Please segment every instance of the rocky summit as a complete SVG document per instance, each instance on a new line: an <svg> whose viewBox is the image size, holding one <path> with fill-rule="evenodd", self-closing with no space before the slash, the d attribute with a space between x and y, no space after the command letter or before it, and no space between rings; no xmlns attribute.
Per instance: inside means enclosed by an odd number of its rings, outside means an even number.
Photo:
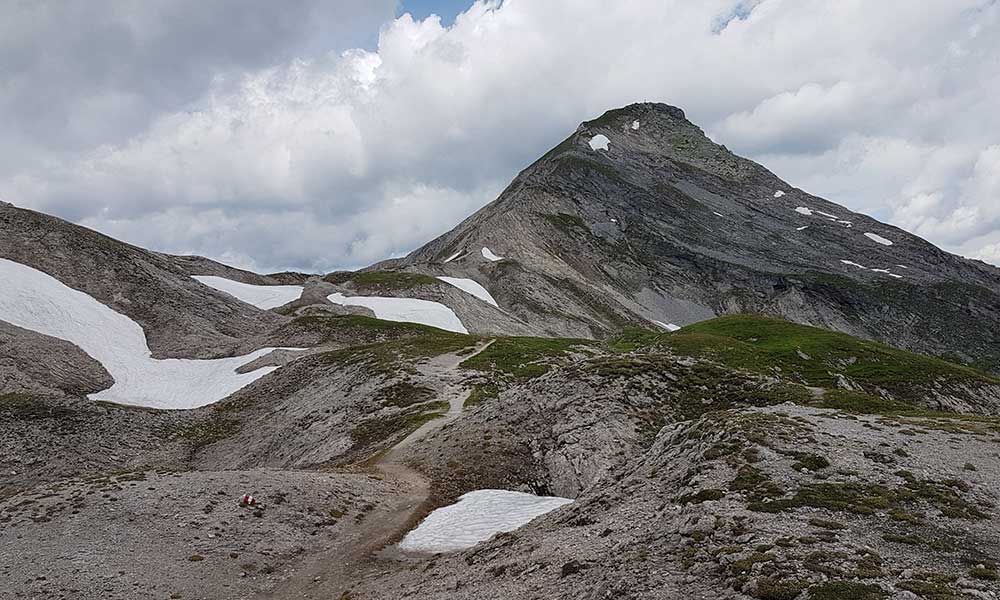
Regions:
<svg viewBox="0 0 1000 600"><path fill-rule="evenodd" d="M0 591L0 598L398 599L405 598L881 600L1000 598L1000 269L946 253L918 237L794 188L764 168L714 143L676 107L644 102L611 111L587 123L517 176L494 202L410 255L351 272L254 274L199 257L175 256L138 248L47 215L0 203Z"/></svg>

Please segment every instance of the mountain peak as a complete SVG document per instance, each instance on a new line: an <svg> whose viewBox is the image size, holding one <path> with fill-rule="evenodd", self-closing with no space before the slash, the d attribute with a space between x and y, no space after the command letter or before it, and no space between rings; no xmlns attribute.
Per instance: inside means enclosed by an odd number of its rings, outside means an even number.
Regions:
<svg viewBox="0 0 1000 600"><path fill-rule="evenodd" d="M664 103L652 102L640 102L630 104L620 108L608 110L599 117L590 121L584 121L580 127L597 127L611 125L621 122L631 126L633 120L639 120L641 126L643 119L676 123L681 122L691 125L687 120L684 112L681 108Z"/></svg>

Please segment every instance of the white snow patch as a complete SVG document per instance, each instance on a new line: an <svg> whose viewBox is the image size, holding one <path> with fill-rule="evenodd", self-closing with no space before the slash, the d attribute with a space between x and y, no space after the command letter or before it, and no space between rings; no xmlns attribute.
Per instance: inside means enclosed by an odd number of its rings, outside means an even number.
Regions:
<svg viewBox="0 0 1000 600"><path fill-rule="evenodd" d="M248 284L217 276L193 276L191 277L205 285L234 297L244 302L265 310L282 306L301 297L303 290L303 286L291 285L258 285Z"/></svg>
<svg viewBox="0 0 1000 600"><path fill-rule="evenodd" d="M88 295L69 287L47 274L16 262L0 258L0 319L23 328L71 342L103 365L116 382L111 388L88 396L91 400L166 409L190 409L214 403L278 368L264 367L245 374L235 373L237 368L271 352L274 348L265 348L245 356L210 360L174 359L157 360L152 358L143 330L139 324Z"/></svg>
<svg viewBox="0 0 1000 600"><path fill-rule="evenodd" d="M909 269L909 267L905 265L900 264L896 266L898 266L904 269Z"/></svg>
<svg viewBox="0 0 1000 600"><path fill-rule="evenodd" d="M774 198L779 198L785 195L785 192L780 190L774 192Z"/></svg>
<svg viewBox="0 0 1000 600"><path fill-rule="evenodd" d="M810 209L806 207L798 207L794 209L795 211L796 212L805 216L812 216L814 212Z"/></svg>
<svg viewBox="0 0 1000 600"><path fill-rule="evenodd" d="M488 247L483 247L481 251L483 257L490 261L494 262L499 261L504 259L504 257L497 255L491 251Z"/></svg>
<svg viewBox="0 0 1000 600"><path fill-rule="evenodd" d="M328 296L328 300L336 304L348 306L361 306L371 309L379 319L398 322L409 322L427 325L450 331L461 333L469 333L452 309L440 303L421 299L365 296L347 297L340 293L335 293Z"/></svg>
<svg viewBox="0 0 1000 600"><path fill-rule="evenodd" d="M852 261L846 260L840 260L840 262L846 265L852 266L865 270L869 269L868 268L862 265Z"/></svg>
<svg viewBox="0 0 1000 600"><path fill-rule="evenodd" d="M814 210L815 213L826 217L832 220L839 220L838 216L823 212L822 211Z"/></svg>
<svg viewBox="0 0 1000 600"><path fill-rule="evenodd" d="M853 223L850 221L842 220L838 220L837 223L845 225L848 229L853 227Z"/></svg>
<svg viewBox="0 0 1000 600"><path fill-rule="evenodd" d="M436 278L458 288L474 296L495 307L499 307L497 303L488 291L481 285L472 279L464 278L459 278L440 276Z"/></svg>
<svg viewBox="0 0 1000 600"><path fill-rule="evenodd" d="M803 231L809 228L810 226L806 225L808 226L804 226L796 228L797 231Z"/></svg>
<svg viewBox="0 0 1000 600"><path fill-rule="evenodd" d="M460 250L442 262L447 263L448 263L454 260L463 254L463 251Z"/></svg>
<svg viewBox="0 0 1000 600"><path fill-rule="evenodd" d="M612 218L611 217L610 222L613 223L617 224L618 222L618 220L614 218Z"/></svg>
<svg viewBox="0 0 1000 600"><path fill-rule="evenodd" d="M631 129L634 130L639 130L640 128L640 123L638 120L634 120L631 125Z"/></svg>
<svg viewBox="0 0 1000 600"><path fill-rule="evenodd" d="M717 216L722 217L725 215L721 215L723 214L717 212L712 212Z"/></svg>
<svg viewBox="0 0 1000 600"><path fill-rule="evenodd" d="M677 331L682 328L672 323L665 323L660 321L654 320L653 322L657 325L671 332Z"/></svg>
<svg viewBox="0 0 1000 600"><path fill-rule="evenodd" d="M608 150L610 141L604 134L598 134L593 136L589 142L591 149L595 151L600 150Z"/></svg>
<svg viewBox="0 0 1000 600"><path fill-rule="evenodd" d="M872 269L872 271L877 273L886 274L892 277L897 278L903 278L903 276L896 274L892 273L890 270L886 269Z"/></svg>
<svg viewBox="0 0 1000 600"><path fill-rule="evenodd" d="M892 246L893 242L877 234L873 233L864 233L864 236L877 243L886 246Z"/></svg>
<svg viewBox="0 0 1000 600"><path fill-rule="evenodd" d="M549 512L573 501L569 499L556 497L541 497L524 493L500 490L479 490L463 494L457 503L435 510L415 529L409 532L399 544L399 548L406 551L438 553L456 551L472 547L497 533L512 531Z"/></svg>

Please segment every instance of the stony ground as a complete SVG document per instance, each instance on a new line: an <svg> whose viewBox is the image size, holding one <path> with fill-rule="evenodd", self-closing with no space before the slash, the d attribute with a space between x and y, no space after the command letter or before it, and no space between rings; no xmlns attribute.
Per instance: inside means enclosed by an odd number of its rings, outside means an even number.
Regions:
<svg viewBox="0 0 1000 600"><path fill-rule="evenodd" d="M908 417L886 410L897 404L855 392L842 411L805 405L847 392L808 387L675 354L662 346L623 352L590 343L500 339L488 346L481 339L442 334L311 353L217 405L195 411L170 412L128 409L64 398L6 400L0 415L5 475L0 480L0 577L14 583L0 592L2 598L461 598L718 598L780 600L998 598L1000 423L995 417L914 411ZM482 487L575 497L574 503L465 552L441 556L410 556L391 548L429 510ZM260 510L238 507L236 500L248 492L264 503Z"/></svg>
<svg viewBox="0 0 1000 600"><path fill-rule="evenodd" d="M297 558L346 544L373 514L398 494L398 483L364 473L354 474L255 470L214 472L137 472L113 476L66 480L28 490L0 503L0 578L9 583L0 594L4 598L126 599L167 598L246 598L275 586ZM260 508L239 506L238 499L246 492L259 499Z"/></svg>
<svg viewBox="0 0 1000 600"><path fill-rule="evenodd" d="M1000 529L997 524L1000 433L994 426L960 421L849 416L830 411L783 405L774 407L710 413L702 419L666 427L643 458L606 478L571 504L514 533L501 535L466 552L425 561L422 567L399 570L360 584L351 598L666 598L688 596L703 598L919 598L998 597L996 557L1000 551Z"/></svg>

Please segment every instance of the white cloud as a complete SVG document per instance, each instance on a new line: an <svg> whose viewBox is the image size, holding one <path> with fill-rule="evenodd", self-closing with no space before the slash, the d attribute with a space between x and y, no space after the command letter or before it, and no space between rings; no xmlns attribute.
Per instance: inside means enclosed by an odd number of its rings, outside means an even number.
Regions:
<svg viewBox="0 0 1000 600"><path fill-rule="evenodd" d="M680 106L719 142L754 157L796 186L911 229L950 249L974 255L1000 227L1000 152L994 147L1000 119L992 103L999 94L1000 8L985 0L868 3L797 0L674 2L652 0L625 2L509 0L477 3L446 29L434 18L416 22L406 15L384 25L375 50L308 54L277 66L219 76L206 96L182 110L163 113L133 137L0 179L0 193L13 202L62 214L133 242L169 250L235 258L263 269L356 266L413 248L493 198L515 173L571 132L579 122L631 101L656 100Z"/></svg>

